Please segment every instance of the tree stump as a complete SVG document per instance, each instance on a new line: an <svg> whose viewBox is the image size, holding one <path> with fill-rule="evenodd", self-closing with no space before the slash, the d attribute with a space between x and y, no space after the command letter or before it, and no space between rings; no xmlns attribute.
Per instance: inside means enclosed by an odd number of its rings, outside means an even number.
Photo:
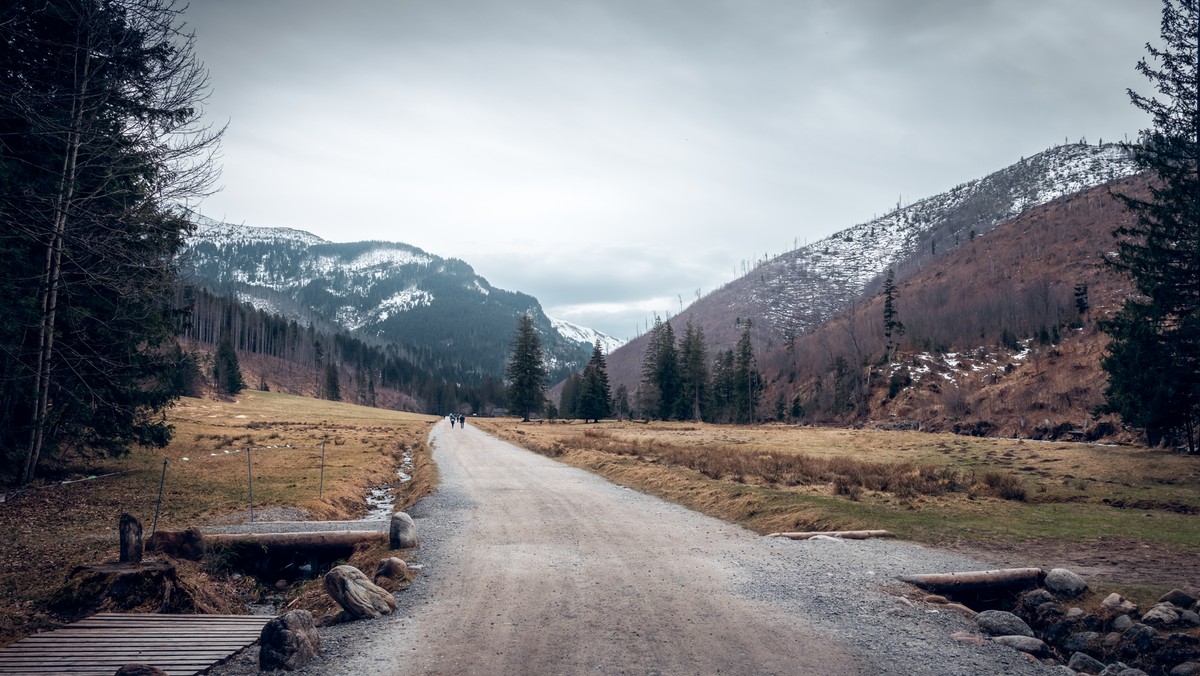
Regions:
<svg viewBox="0 0 1200 676"><path fill-rule="evenodd" d="M119 561L123 563L141 563L143 550L142 541L143 530L139 520L127 513L122 513L119 523L120 547L120 554Z"/></svg>
<svg viewBox="0 0 1200 676"><path fill-rule="evenodd" d="M370 581L359 569L349 565L341 565L332 569L324 577L325 588L330 595L348 614L356 619L377 618L384 614L389 614L396 609L396 600L389 592Z"/></svg>

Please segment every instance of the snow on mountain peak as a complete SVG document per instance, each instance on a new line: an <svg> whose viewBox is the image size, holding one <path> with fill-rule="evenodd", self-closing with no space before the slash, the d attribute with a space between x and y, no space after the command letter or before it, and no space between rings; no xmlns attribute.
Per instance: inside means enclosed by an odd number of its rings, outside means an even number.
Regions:
<svg viewBox="0 0 1200 676"><path fill-rule="evenodd" d="M579 326L567 321L548 316L554 329L565 338L581 343L592 344L599 340L602 348L607 355L623 345L624 341L612 337L589 328Z"/></svg>

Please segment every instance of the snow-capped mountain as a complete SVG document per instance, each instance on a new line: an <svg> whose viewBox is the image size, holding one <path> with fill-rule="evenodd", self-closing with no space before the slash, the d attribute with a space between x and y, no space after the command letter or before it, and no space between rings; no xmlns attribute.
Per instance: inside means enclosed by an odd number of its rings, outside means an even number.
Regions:
<svg viewBox="0 0 1200 676"><path fill-rule="evenodd" d="M724 348L733 345L747 318L752 320L755 343L769 347L818 325L862 297L890 266L900 277L1027 210L1058 198L1136 173L1131 154L1123 146L1072 144L1052 148L980 179L969 181L941 194L896 209L873 220L844 229L824 239L770 259L763 259L753 270L696 301L675 319L679 322L691 321L703 330L710 346ZM635 387L646 340L644 336L612 354L608 361L613 382Z"/></svg>
<svg viewBox="0 0 1200 676"><path fill-rule="evenodd" d="M397 345L430 370L450 375L462 382L502 376L518 314L532 313L553 375L561 375L585 365L597 332L567 324L560 330L544 313L537 300L529 295L494 288L462 260L442 258L406 244L386 242L331 243L307 232L292 229L237 226L194 215L195 231L186 241L183 254L185 273L193 282L221 293L230 293L246 304L305 323L325 322Z"/></svg>
<svg viewBox="0 0 1200 676"><path fill-rule="evenodd" d="M876 219L845 229L827 238L762 263L755 271L728 286L738 303L757 310L776 329L802 331L847 306L891 266L900 272L943 254L1031 208L1045 204L1057 198L1133 174L1137 171L1131 155L1120 145L1089 146L1080 144L1054 147L983 178L964 183L944 193L896 209Z"/></svg>
<svg viewBox="0 0 1200 676"><path fill-rule="evenodd" d="M624 341L588 328L579 326L568 321L550 317L551 324L560 334L567 338L583 343L594 345L596 341L600 341L601 347L605 354L611 353L623 345Z"/></svg>

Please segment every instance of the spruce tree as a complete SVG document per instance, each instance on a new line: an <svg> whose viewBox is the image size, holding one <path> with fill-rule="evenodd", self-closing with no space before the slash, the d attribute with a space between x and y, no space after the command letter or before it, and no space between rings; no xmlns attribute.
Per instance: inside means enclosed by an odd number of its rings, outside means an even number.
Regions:
<svg viewBox="0 0 1200 676"><path fill-rule="evenodd" d="M626 385L622 383L618 385L614 398L614 412L619 419L629 419L632 415L629 393Z"/></svg>
<svg viewBox="0 0 1200 676"><path fill-rule="evenodd" d="M597 422L601 419L612 417L612 400L606 364L600 342L597 340L594 345L592 354L583 374L576 414L586 422L593 420Z"/></svg>
<svg viewBox="0 0 1200 676"><path fill-rule="evenodd" d="M1157 92L1148 96L1129 91L1133 105L1151 115L1152 127L1142 133L1140 143L1133 147L1136 164L1150 175L1150 199L1117 195L1136 218L1133 224L1116 229L1118 253L1110 262L1133 279L1138 295L1125 301L1119 313L1101 326L1113 338L1102 363L1110 378L1101 411L1118 413L1126 423L1144 428L1151 444L1163 439L1183 443L1192 454L1198 451L1200 420L1200 86L1200 9L1196 0L1163 0L1161 29L1162 47L1146 46L1156 65L1143 58L1136 66Z"/></svg>
<svg viewBox="0 0 1200 676"><path fill-rule="evenodd" d="M678 417L682 383L674 333L670 323L657 318L651 334L642 365L642 383L639 389L639 398L645 415L663 420L672 419Z"/></svg>
<svg viewBox="0 0 1200 676"><path fill-rule="evenodd" d="M508 392L508 400L513 412L521 416L523 422L528 422L531 415L542 410L545 402L545 382L548 372L544 362L543 349L534 325L532 315L523 314L518 317L517 327L512 346L512 353L506 368L506 376L509 381Z"/></svg>
<svg viewBox="0 0 1200 676"><path fill-rule="evenodd" d="M170 385L176 366L173 335L180 312L174 305L178 248L190 225L173 211L173 203L203 196L215 172L211 154L220 136L199 124L206 87L204 71L194 59L192 40L180 22L182 9L169 0L9 0L0 12L0 296L4 299L0 341L0 468L21 483L33 479L40 459L68 446L109 454L123 453L132 443L165 445L172 431L160 414L177 395Z"/></svg>
<svg viewBox="0 0 1200 676"><path fill-rule="evenodd" d="M761 412L758 407L762 389L762 379L757 370L750 332L752 324L750 320L747 320L736 348L735 361L731 385L735 421L753 424Z"/></svg>
<svg viewBox="0 0 1200 676"><path fill-rule="evenodd" d="M341 401L340 382L340 376L338 366L334 362L330 361L326 366L324 370L324 379L323 398L332 401Z"/></svg>
<svg viewBox="0 0 1200 676"><path fill-rule="evenodd" d="M886 357L889 361L894 353L896 346L894 339L904 334L904 325L897 320L898 312L895 305L897 287L894 281L894 269L888 268L883 286L884 302L883 314L884 326L884 334L886 341Z"/></svg>
<svg viewBox="0 0 1200 676"><path fill-rule="evenodd" d="M213 373L214 383L218 393L231 396L241 392L245 387L245 383L240 371L240 367L235 350L229 338L224 338L219 344L214 360Z"/></svg>
<svg viewBox="0 0 1200 676"><path fill-rule="evenodd" d="M709 405L710 389L707 350L702 329L694 325L689 318L679 350L679 359L681 367L681 394L679 402L679 418L697 421L704 419Z"/></svg>
<svg viewBox="0 0 1200 676"><path fill-rule="evenodd" d="M560 403L558 412L561 417L565 419L569 419L579 417L578 412L579 401L583 380L582 376L578 373L571 373L564 382L560 397Z"/></svg>

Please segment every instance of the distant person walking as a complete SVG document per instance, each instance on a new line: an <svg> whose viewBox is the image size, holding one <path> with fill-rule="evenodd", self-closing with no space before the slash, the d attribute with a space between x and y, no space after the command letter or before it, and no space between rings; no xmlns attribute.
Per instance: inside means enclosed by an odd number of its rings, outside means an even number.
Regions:
<svg viewBox="0 0 1200 676"><path fill-rule="evenodd" d="M461 428L465 428L465 415L461 414L459 414L458 419L460 427Z"/></svg>

